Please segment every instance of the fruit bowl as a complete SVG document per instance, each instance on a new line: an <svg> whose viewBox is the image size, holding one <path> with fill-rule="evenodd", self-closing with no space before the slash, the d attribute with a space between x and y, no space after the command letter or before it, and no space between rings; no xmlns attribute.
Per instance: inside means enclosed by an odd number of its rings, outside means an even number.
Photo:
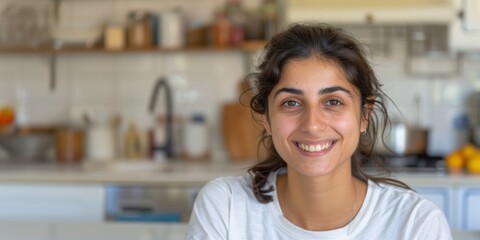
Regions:
<svg viewBox="0 0 480 240"><path fill-rule="evenodd" d="M5 150L8 155L8 158L14 160L46 160L48 151L54 147L55 137L53 134L43 133L32 133L30 134L14 134L0 135L0 147Z"/></svg>

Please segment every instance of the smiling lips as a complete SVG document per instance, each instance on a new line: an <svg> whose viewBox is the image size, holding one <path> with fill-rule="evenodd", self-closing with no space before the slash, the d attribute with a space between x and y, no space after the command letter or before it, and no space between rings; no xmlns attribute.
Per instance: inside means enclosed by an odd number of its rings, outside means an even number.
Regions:
<svg viewBox="0 0 480 240"><path fill-rule="evenodd" d="M321 152L328 149L329 148L333 145L334 141L332 141L322 144L311 144L297 143L297 145L301 150L309 152Z"/></svg>

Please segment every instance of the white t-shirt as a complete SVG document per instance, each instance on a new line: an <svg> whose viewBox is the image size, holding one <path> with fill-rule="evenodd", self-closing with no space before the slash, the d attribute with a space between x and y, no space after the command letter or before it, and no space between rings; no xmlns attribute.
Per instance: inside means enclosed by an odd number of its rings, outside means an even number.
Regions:
<svg viewBox="0 0 480 240"><path fill-rule="evenodd" d="M299 239L303 240L314 239L366 239L370 240L383 239L394 240L392 239L419 240L433 239L437 240L452 239L450 229L443 212L431 202L423 198L415 192L387 184L377 184L372 181L368 181L368 188L364 202L355 218L346 226L342 228L328 231L311 231L300 228L284 218L277 197L276 189L272 192L273 202L265 204L259 203L254 196L251 187L251 177L246 174L241 176L222 177L211 181L201 190L195 202L188 229L186 239L227 239L231 240L260 239ZM285 169L281 169L269 175L267 184L275 187L276 175L285 173Z"/></svg>

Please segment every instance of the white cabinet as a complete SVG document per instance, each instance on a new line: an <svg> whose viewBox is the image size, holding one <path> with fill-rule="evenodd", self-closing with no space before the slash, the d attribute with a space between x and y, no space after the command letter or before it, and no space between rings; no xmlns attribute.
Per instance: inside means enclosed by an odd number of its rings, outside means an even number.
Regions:
<svg viewBox="0 0 480 240"><path fill-rule="evenodd" d="M454 220L453 196L454 196L452 188L444 187L425 187L413 187L415 191L427 199L431 201L444 211L446 217L448 222L452 227L454 224Z"/></svg>
<svg viewBox="0 0 480 240"><path fill-rule="evenodd" d="M15 184L0 184L0 220L37 221L103 221L105 209L105 194L104 187L100 185L84 185L46 184Z"/></svg>
<svg viewBox="0 0 480 240"><path fill-rule="evenodd" d="M458 200L459 198L458 206L458 210L459 216L458 220L459 224L459 228L463 230L476 231L480 231L480 188L460 188L458 194Z"/></svg>
<svg viewBox="0 0 480 240"><path fill-rule="evenodd" d="M413 186L414 189L421 195L435 204L444 211L446 217L452 229L471 231L480 231L480 187L459 187L452 185L443 187L439 186L425 186Z"/></svg>
<svg viewBox="0 0 480 240"><path fill-rule="evenodd" d="M371 22L379 24L448 24L453 17L453 12L451 6L450 0L412 0L394 1L372 0L364 0L360 1L354 0L288 0L288 5L285 18L287 22L306 21L312 20L338 24L363 24Z"/></svg>
<svg viewBox="0 0 480 240"><path fill-rule="evenodd" d="M453 11L457 14L450 24L449 29L449 39L450 47L454 50L470 50L474 49L479 50L480 48L480 1L476 0L453 0Z"/></svg>
<svg viewBox="0 0 480 240"><path fill-rule="evenodd" d="M0 221L0 235L2 239L21 240L52 240L52 228L51 223L47 222L29 222L7 221Z"/></svg>

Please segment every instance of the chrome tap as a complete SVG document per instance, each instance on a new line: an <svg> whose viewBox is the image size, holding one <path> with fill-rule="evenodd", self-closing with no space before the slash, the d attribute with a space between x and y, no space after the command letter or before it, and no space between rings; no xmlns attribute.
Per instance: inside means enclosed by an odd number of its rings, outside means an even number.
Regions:
<svg viewBox="0 0 480 240"><path fill-rule="evenodd" d="M167 158L172 158L174 154L173 151L173 106L171 88L166 77L160 77L156 82L150 99L149 112L153 114L155 109L156 104L159 91L162 87L165 89L166 118L165 131L166 136L165 137L165 143L163 146L159 146L155 145L155 143L151 145L151 151L160 150L166 153Z"/></svg>

